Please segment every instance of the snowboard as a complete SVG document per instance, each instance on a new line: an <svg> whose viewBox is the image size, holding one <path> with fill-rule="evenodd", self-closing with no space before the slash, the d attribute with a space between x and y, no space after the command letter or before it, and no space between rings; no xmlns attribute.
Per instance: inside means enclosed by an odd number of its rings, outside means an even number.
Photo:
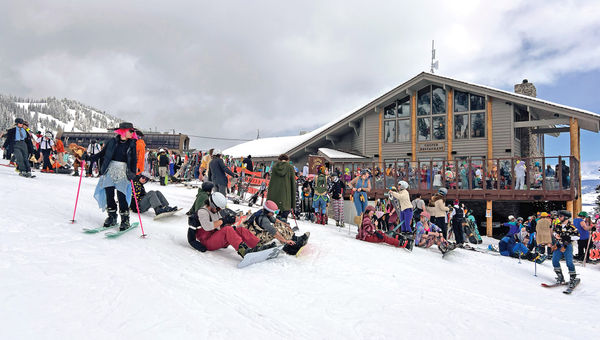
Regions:
<svg viewBox="0 0 600 340"><path fill-rule="evenodd" d="M575 278L575 283L574 287L570 288L572 287L567 288L565 291L562 292L565 294L571 294L573 291L579 284L581 280L578 277L576 280Z"/></svg>
<svg viewBox="0 0 600 340"><path fill-rule="evenodd" d="M129 228L123 231L118 230L113 232L109 232L105 233L105 237L108 238L116 238L138 227L140 223L136 222L132 222L130 228Z"/></svg>
<svg viewBox="0 0 600 340"><path fill-rule="evenodd" d="M169 212L165 212L161 214L155 216L154 219L155 220L157 220L165 217L172 216L177 212L183 209L184 208L177 208L179 209Z"/></svg>
<svg viewBox="0 0 600 340"><path fill-rule="evenodd" d="M242 260L238 263L237 267L242 268L258 263L277 258L283 247L276 247L260 251L246 254Z"/></svg>

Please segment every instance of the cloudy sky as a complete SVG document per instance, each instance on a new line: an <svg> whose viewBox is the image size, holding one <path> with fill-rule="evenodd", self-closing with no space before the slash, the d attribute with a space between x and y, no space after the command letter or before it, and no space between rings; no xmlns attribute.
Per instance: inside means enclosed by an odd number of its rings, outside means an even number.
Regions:
<svg viewBox="0 0 600 340"><path fill-rule="evenodd" d="M435 38L440 67L439 74L509 90L525 77L537 85L539 97L600 112L597 91L580 79L598 85L600 60L600 1L424 1L409 3L397 1L115 1L53 1L1 1L0 9L0 93L37 97L55 96L75 99L108 112L144 128L174 129L187 134L236 138L255 138L259 128L262 136L295 134L300 130L312 129L360 105L429 68L431 40ZM202 147L213 145L216 141L194 138L191 144ZM573 102L573 96L585 99Z"/></svg>

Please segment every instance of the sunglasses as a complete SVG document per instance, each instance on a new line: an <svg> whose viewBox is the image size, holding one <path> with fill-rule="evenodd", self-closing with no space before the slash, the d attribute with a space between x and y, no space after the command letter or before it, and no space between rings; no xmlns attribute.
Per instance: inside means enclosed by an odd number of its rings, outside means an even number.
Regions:
<svg viewBox="0 0 600 340"><path fill-rule="evenodd" d="M133 129L129 129L129 132L134 133L137 131Z"/></svg>

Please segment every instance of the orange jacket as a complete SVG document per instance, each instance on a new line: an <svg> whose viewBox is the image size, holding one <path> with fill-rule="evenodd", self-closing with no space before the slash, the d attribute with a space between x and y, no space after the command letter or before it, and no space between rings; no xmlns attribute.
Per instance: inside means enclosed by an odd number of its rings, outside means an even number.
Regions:
<svg viewBox="0 0 600 340"><path fill-rule="evenodd" d="M58 140L57 138L55 148L56 146L56 152L61 153L61 152L65 152L65 150L63 142L59 139Z"/></svg>
<svg viewBox="0 0 600 340"><path fill-rule="evenodd" d="M144 171L145 167L145 162L146 144L144 140L140 139L139 138L136 142L137 165L137 174L141 174Z"/></svg>

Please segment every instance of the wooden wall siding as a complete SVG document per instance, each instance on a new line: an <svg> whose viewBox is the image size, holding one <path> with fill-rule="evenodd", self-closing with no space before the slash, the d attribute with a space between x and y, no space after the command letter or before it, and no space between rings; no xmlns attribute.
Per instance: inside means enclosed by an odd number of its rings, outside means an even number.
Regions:
<svg viewBox="0 0 600 340"><path fill-rule="evenodd" d="M454 139L453 144L453 151L458 152L452 158L457 158L469 156L476 157L483 157L487 155L487 138L477 138L475 139Z"/></svg>
<svg viewBox="0 0 600 340"><path fill-rule="evenodd" d="M364 154L363 140L364 138L364 125L361 119L361 124L357 130L358 132L358 136L354 131L354 129L351 133L351 150L361 155Z"/></svg>
<svg viewBox="0 0 600 340"><path fill-rule="evenodd" d="M394 159L398 158L411 160L412 156L407 156L407 153L410 153L412 150L411 142L409 140L408 142L396 143L384 143L383 146L383 156L382 156L384 160L390 159Z"/></svg>
<svg viewBox="0 0 600 340"><path fill-rule="evenodd" d="M343 135L338 137L339 139L335 144L335 145L330 142L329 141L329 146L325 146L325 147L334 149L347 152L354 152L352 151L353 145L353 139L356 135L353 130Z"/></svg>
<svg viewBox="0 0 600 340"><path fill-rule="evenodd" d="M521 147L521 143L519 140L515 139L514 138L512 148L513 146L512 152L513 150L514 157L522 157L521 152L522 148Z"/></svg>
<svg viewBox="0 0 600 340"><path fill-rule="evenodd" d="M514 145L511 141L512 136L511 131L512 112L513 112L511 105L507 105L504 101L496 99L492 101L492 124L493 146L493 158L511 157L511 153L504 152L507 149L514 149Z"/></svg>
<svg viewBox="0 0 600 340"><path fill-rule="evenodd" d="M366 114L365 121L366 136L365 150L364 155L369 158L378 153L379 145L379 138L378 134L379 130L379 116L378 112L372 111Z"/></svg>

